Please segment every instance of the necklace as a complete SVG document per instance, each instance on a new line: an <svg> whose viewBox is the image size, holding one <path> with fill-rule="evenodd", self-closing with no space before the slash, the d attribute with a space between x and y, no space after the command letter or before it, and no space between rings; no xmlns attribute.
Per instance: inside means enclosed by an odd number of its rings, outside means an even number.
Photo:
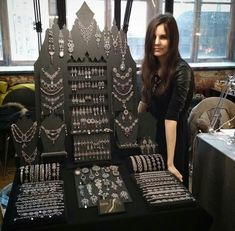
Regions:
<svg viewBox="0 0 235 231"><path fill-rule="evenodd" d="M24 158L25 162L27 162L30 166L32 162L36 160L35 159L37 155L37 146L34 151L29 155L23 150L22 151L22 157Z"/></svg>
<svg viewBox="0 0 235 231"><path fill-rule="evenodd" d="M113 43L113 47L115 52L115 54L117 54L118 40L118 39L120 35L120 31L118 31L118 33L114 39L114 35L112 33L111 35Z"/></svg>
<svg viewBox="0 0 235 231"><path fill-rule="evenodd" d="M50 56L51 65L53 62L53 56L55 52L55 49L53 37L53 32L50 28L48 31L48 52Z"/></svg>
<svg viewBox="0 0 235 231"><path fill-rule="evenodd" d="M133 84L131 84L130 87L127 92L124 93L119 91L117 88L117 86L113 85L113 87L118 94L122 96L126 96L127 95L131 92L133 88Z"/></svg>
<svg viewBox="0 0 235 231"><path fill-rule="evenodd" d="M92 19L90 25L87 27L85 27L79 19L80 18L77 18L78 26L81 32L82 38L83 36L83 40L88 44L89 41L91 37L94 27L94 19Z"/></svg>
<svg viewBox="0 0 235 231"><path fill-rule="evenodd" d="M64 42L65 44L62 31L61 29L59 32L59 57L61 57L61 59L64 55Z"/></svg>
<svg viewBox="0 0 235 231"><path fill-rule="evenodd" d="M69 56L72 56L72 54L74 50L74 43L72 39L71 32L72 31L69 31L68 42L67 44Z"/></svg>
<svg viewBox="0 0 235 231"><path fill-rule="evenodd" d="M126 75L123 75L119 73L118 72L118 71L116 67L112 67L114 68L112 69L115 74L115 77L122 79L120 80L124 80L129 77L130 77L130 73L132 72L132 68L128 68L128 71L124 74Z"/></svg>
<svg viewBox="0 0 235 231"><path fill-rule="evenodd" d="M129 86L129 83L130 85L132 81L131 77L127 82L123 83L118 82L115 78L113 80L115 84L116 85L120 87L121 87L122 91L123 90L128 86Z"/></svg>
<svg viewBox="0 0 235 231"><path fill-rule="evenodd" d="M59 128L55 129L47 129L42 125L41 124L41 128L44 132L48 139L52 141L53 145L55 142L59 137L63 128L65 128L65 124L62 124ZM41 134L41 131L40 132Z"/></svg>
<svg viewBox="0 0 235 231"><path fill-rule="evenodd" d="M121 71L125 71L126 68L125 63L125 57L127 49L127 41L125 35L124 38L124 45L123 43L121 35L121 33L119 33L120 50L121 54L121 60L120 69Z"/></svg>
<svg viewBox="0 0 235 231"><path fill-rule="evenodd" d="M20 130L20 129L16 124L12 124L11 127L11 129L14 139L16 142L21 144L22 142L22 147L26 147L27 145L25 144L29 142L34 138L37 128L37 122L34 122L32 126L26 131L24 131Z"/></svg>
<svg viewBox="0 0 235 231"><path fill-rule="evenodd" d="M112 92L112 93L116 99L120 102L121 102L123 107L126 108L126 103L130 100L134 93L134 91L131 91L129 96L124 99L120 98L118 95L117 96L115 92Z"/></svg>
<svg viewBox="0 0 235 231"><path fill-rule="evenodd" d="M57 83L51 82L49 83L47 82L43 79L40 80L41 82L42 87L50 92L54 92L58 90L58 89L63 87L63 83L62 85L63 80L61 79L59 79Z"/></svg>
<svg viewBox="0 0 235 231"><path fill-rule="evenodd" d="M102 35L100 31L98 24L97 26L95 36L96 41L97 45L98 49L99 47Z"/></svg>
<svg viewBox="0 0 235 231"><path fill-rule="evenodd" d="M53 106L51 105L47 105L49 104L43 103L42 106L43 106L49 110L51 112L49 113L54 113L55 111L56 110L63 105L63 102L61 102Z"/></svg>
<svg viewBox="0 0 235 231"><path fill-rule="evenodd" d="M43 69L45 68L41 68L42 71L46 77L52 81L56 78L60 71L60 67L58 67L58 68L53 74L49 74L48 72Z"/></svg>
<svg viewBox="0 0 235 231"><path fill-rule="evenodd" d="M57 89L56 88L53 92L52 89L50 92L50 90L45 88L45 89L41 87L40 88L40 89L44 94L52 96L52 95L56 95L57 94L63 89L63 85L61 86Z"/></svg>
<svg viewBox="0 0 235 231"><path fill-rule="evenodd" d="M104 49L107 57L109 55L110 47L111 49L110 42L110 32L109 31L105 32L105 30L103 36L104 34Z"/></svg>
<svg viewBox="0 0 235 231"><path fill-rule="evenodd" d="M49 97L45 95L41 95L45 98L45 100L51 104L53 107L56 102L57 101L63 96L65 95L62 93L60 95L53 97Z"/></svg>
<svg viewBox="0 0 235 231"><path fill-rule="evenodd" d="M126 137L129 137L130 133L134 130L133 129L137 123L138 121L138 119L136 119L128 126L122 124L119 120L115 119L115 123L119 126L124 133Z"/></svg>

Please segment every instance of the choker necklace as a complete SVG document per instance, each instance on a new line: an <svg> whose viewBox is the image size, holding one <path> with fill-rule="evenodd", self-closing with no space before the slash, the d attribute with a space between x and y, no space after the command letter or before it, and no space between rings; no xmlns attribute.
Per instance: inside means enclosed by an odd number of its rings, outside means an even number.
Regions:
<svg viewBox="0 0 235 231"><path fill-rule="evenodd" d="M16 124L12 124L11 126L11 130L14 138L16 142L21 144L22 142L22 147L26 147L27 146L26 143L30 142L34 137L36 133L37 127L37 122L34 122L32 126L26 131L24 131L20 130L20 129Z"/></svg>
<svg viewBox="0 0 235 231"><path fill-rule="evenodd" d="M35 150L30 154L32 155L28 155L23 149L22 152L22 157L24 158L25 162L27 162L30 166L32 162L36 160L35 159L37 155L37 151L38 151L36 146Z"/></svg>

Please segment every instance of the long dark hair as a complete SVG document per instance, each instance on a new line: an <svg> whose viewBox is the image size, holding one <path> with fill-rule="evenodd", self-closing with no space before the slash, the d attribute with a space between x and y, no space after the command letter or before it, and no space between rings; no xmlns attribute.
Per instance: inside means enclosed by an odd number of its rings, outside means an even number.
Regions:
<svg viewBox="0 0 235 231"><path fill-rule="evenodd" d="M151 20L149 24L146 32L145 41L145 53L143 61L141 70L143 79L143 85L142 92L147 104L148 102L149 104L152 90L152 80L160 67L159 59L153 54L153 49L155 38L155 32L157 27L162 23L166 32L167 37L169 41L169 48L166 59L165 65L161 69L161 75L159 83L156 90L153 94L159 95L163 93L168 86L171 77L175 70L177 62L180 56L178 48L179 40L179 33L177 24L175 19L172 14L168 13L164 13L166 14L161 14Z"/></svg>

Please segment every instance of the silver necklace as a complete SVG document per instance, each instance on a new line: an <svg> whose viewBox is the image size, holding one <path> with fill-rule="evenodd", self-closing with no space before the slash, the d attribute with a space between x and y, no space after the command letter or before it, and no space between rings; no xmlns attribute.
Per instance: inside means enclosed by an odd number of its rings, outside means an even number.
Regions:
<svg viewBox="0 0 235 231"><path fill-rule="evenodd" d="M94 19L92 19L90 25L87 27L85 27L79 19L80 18L77 18L78 26L81 32L82 38L83 36L83 40L88 44L89 41L91 37L94 27Z"/></svg>
<svg viewBox="0 0 235 231"><path fill-rule="evenodd" d="M132 68L129 67L126 73L125 74L125 75L120 74L117 69L116 67L112 67L114 68L112 69L115 74L115 77L122 79L120 80L125 80L125 79L130 77L130 73L132 72Z"/></svg>
<svg viewBox="0 0 235 231"><path fill-rule="evenodd" d="M65 44L64 39L63 34L61 29L59 32L59 57L61 57L61 59L64 55L64 42Z"/></svg>
<svg viewBox="0 0 235 231"><path fill-rule="evenodd" d="M132 81L131 77L127 82L123 83L118 82L114 77L113 80L116 86L117 85L119 88L120 86L123 91L128 85L129 87L129 83L130 85Z"/></svg>
<svg viewBox="0 0 235 231"><path fill-rule="evenodd" d="M22 157L24 158L25 162L27 162L30 166L32 162L35 161L38 151L37 153L37 146L34 151L29 155L23 150L22 151Z"/></svg>
<svg viewBox="0 0 235 231"><path fill-rule="evenodd" d="M113 46L115 54L117 54L118 43L118 39L120 35L120 31L118 31L118 33L114 39L114 35L112 34L111 33L113 44Z"/></svg>
<svg viewBox="0 0 235 231"><path fill-rule="evenodd" d="M98 26L97 24L97 26L95 36L96 41L97 45L98 49L99 48L102 35Z"/></svg>
<svg viewBox="0 0 235 231"><path fill-rule="evenodd" d="M54 92L58 90L58 89L63 87L63 83L62 85L63 80L61 79L57 80L59 81L55 83L54 82L50 82L50 83L47 82L43 79L40 80L42 87L50 92Z"/></svg>
<svg viewBox="0 0 235 231"><path fill-rule="evenodd" d="M134 93L134 91L131 91L130 95L124 99L119 97L118 94L117 96L115 92L112 92L112 93L117 100L122 103L123 108L126 108L126 103L130 100Z"/></svg>
<svg viewBox="0 0 235 231"><path fill-rule="evenodd" d="M69 31L68 42L67 44L69 56L72 56L72 54L74 50L74 43L72 39L71 32L72 31Z"/></svg>
<svg viewBox="0 0 235 231"><path fill-rule="evenodd" d="M21 144L22 142L22 147L26 147L27 146L26 143L30 142L34 137L36 133L37 127L37 122L34 122L32 126L26 131L22 131L16 124L12 124L11 126L11 130L14 138L16 142Z"/></svg>
<svg viewBox="0 0 235 231"><path fill-rule="evenodd" d="M45 98L46 101L50 103L50 105L54 106L55 103L63 96L65 95L62 93L60 95L53 97L49 97L45 95L41 95Z"/></svg>
<svg viewBox="0 0 235 231"><path fill-rule="evenodd" d="M125 136L128 137L129 137L130 133L134 130L133 129L136 125L138 121L138 119L136 119L128 126L122 124L119 120L115 119L115 123L119 126L124 133Z"/></svg>
<svg viewBox="0 0 235 231"><path fill-rule="evenodd" d="M124 37L124 45L123 43L121 35L121 32L119 35L120 48L121 56L121 60L120 69L121 71L125 71L126 68L125 63L125 57L127 49L127 42L125 34Z"/></svg>
<svg viewBox="0 0 235 231"><path fill-rule="evenodd" d="M59 137L63 128L65 128L65 124L62 124L59 128L55 129L47 129L42 125L41 124L41 128L44 132L48 139L52 141L53 145L55 142ZM41 134L41 131L40 132Z"/></svg>
<svg viewBox="0 0 235 231"><path fill-rule="evenodd" d="M108 31L106 32L105 30L103 36L104 34L104 49L107 57L109 54L111 46L110 45L110 32Z"/></svg>
<svg viewBox="0 0 235 231"><path fill-rule="evenodd" d="M43 69L45 68L41 68L42 71L46 77L52 81L56 78L59 73L61 68L59 66L58 68L53 74L49 74L48 72Z"/></svg>
<svg viewBox="0 0 235 231"><path fill-rule="evenodd" d="M48 52L50 56L51 65L53 62L53 56L55 52L55 49L53 37L53 32L50 28L48 31Z"/></svg>
<svg viewBox="0 0 235 231"><path fill-rule="evenodd" d="M127 92L120 92L117 88L117 86L113 85L113 87L118 94L122 96L126 96L127 95L131 92L133 88L133 84L131 84L130 87Z"/></svg>
<svg viewBox="0 0 235 231"><path fill-rule="evenodd" d="M42 104L42 106L43 106L49 110L51 112L49 113L54 113L57 109L63 105L63 102L61 102L53 106L49 105L45 103Z"/></svg>

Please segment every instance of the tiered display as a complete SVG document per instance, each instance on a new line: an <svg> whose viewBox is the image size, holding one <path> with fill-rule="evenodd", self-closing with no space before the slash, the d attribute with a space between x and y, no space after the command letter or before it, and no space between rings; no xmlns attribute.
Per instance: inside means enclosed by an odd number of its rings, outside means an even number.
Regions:
<svg viewBox="0 0 235 231"><path fill-rule="evenodd" d="M110 160L112 159L112 144L115 143L122 148L129 148L137 146L137 137L138 119L135 112L136 110L135 98L136 94L134 77L136 72L136 65L130 54L128 45L126 35L123 31L119 31L114 24L110 31L106 28L101 32L94 18L94 15L85 2L77 13L77 17L71 31L69 31L64 27L61 31L56 24L47 31L45 40L43 44L39 58L35 64L35 73L37 77L36 85L38 112L38 120L41 125L40 130L44 141L43 146L42 156L57 156L56 152L72 155L76 162L84 162ZM61 131L67 131L72 141L72 147L66 144L66 132L62 135ZM48 116L55 117L49 122L44 122ZM58 150L58 141L65 146L64 151L61 146ZM54 123L60 118L60 122Z"/></svg>

